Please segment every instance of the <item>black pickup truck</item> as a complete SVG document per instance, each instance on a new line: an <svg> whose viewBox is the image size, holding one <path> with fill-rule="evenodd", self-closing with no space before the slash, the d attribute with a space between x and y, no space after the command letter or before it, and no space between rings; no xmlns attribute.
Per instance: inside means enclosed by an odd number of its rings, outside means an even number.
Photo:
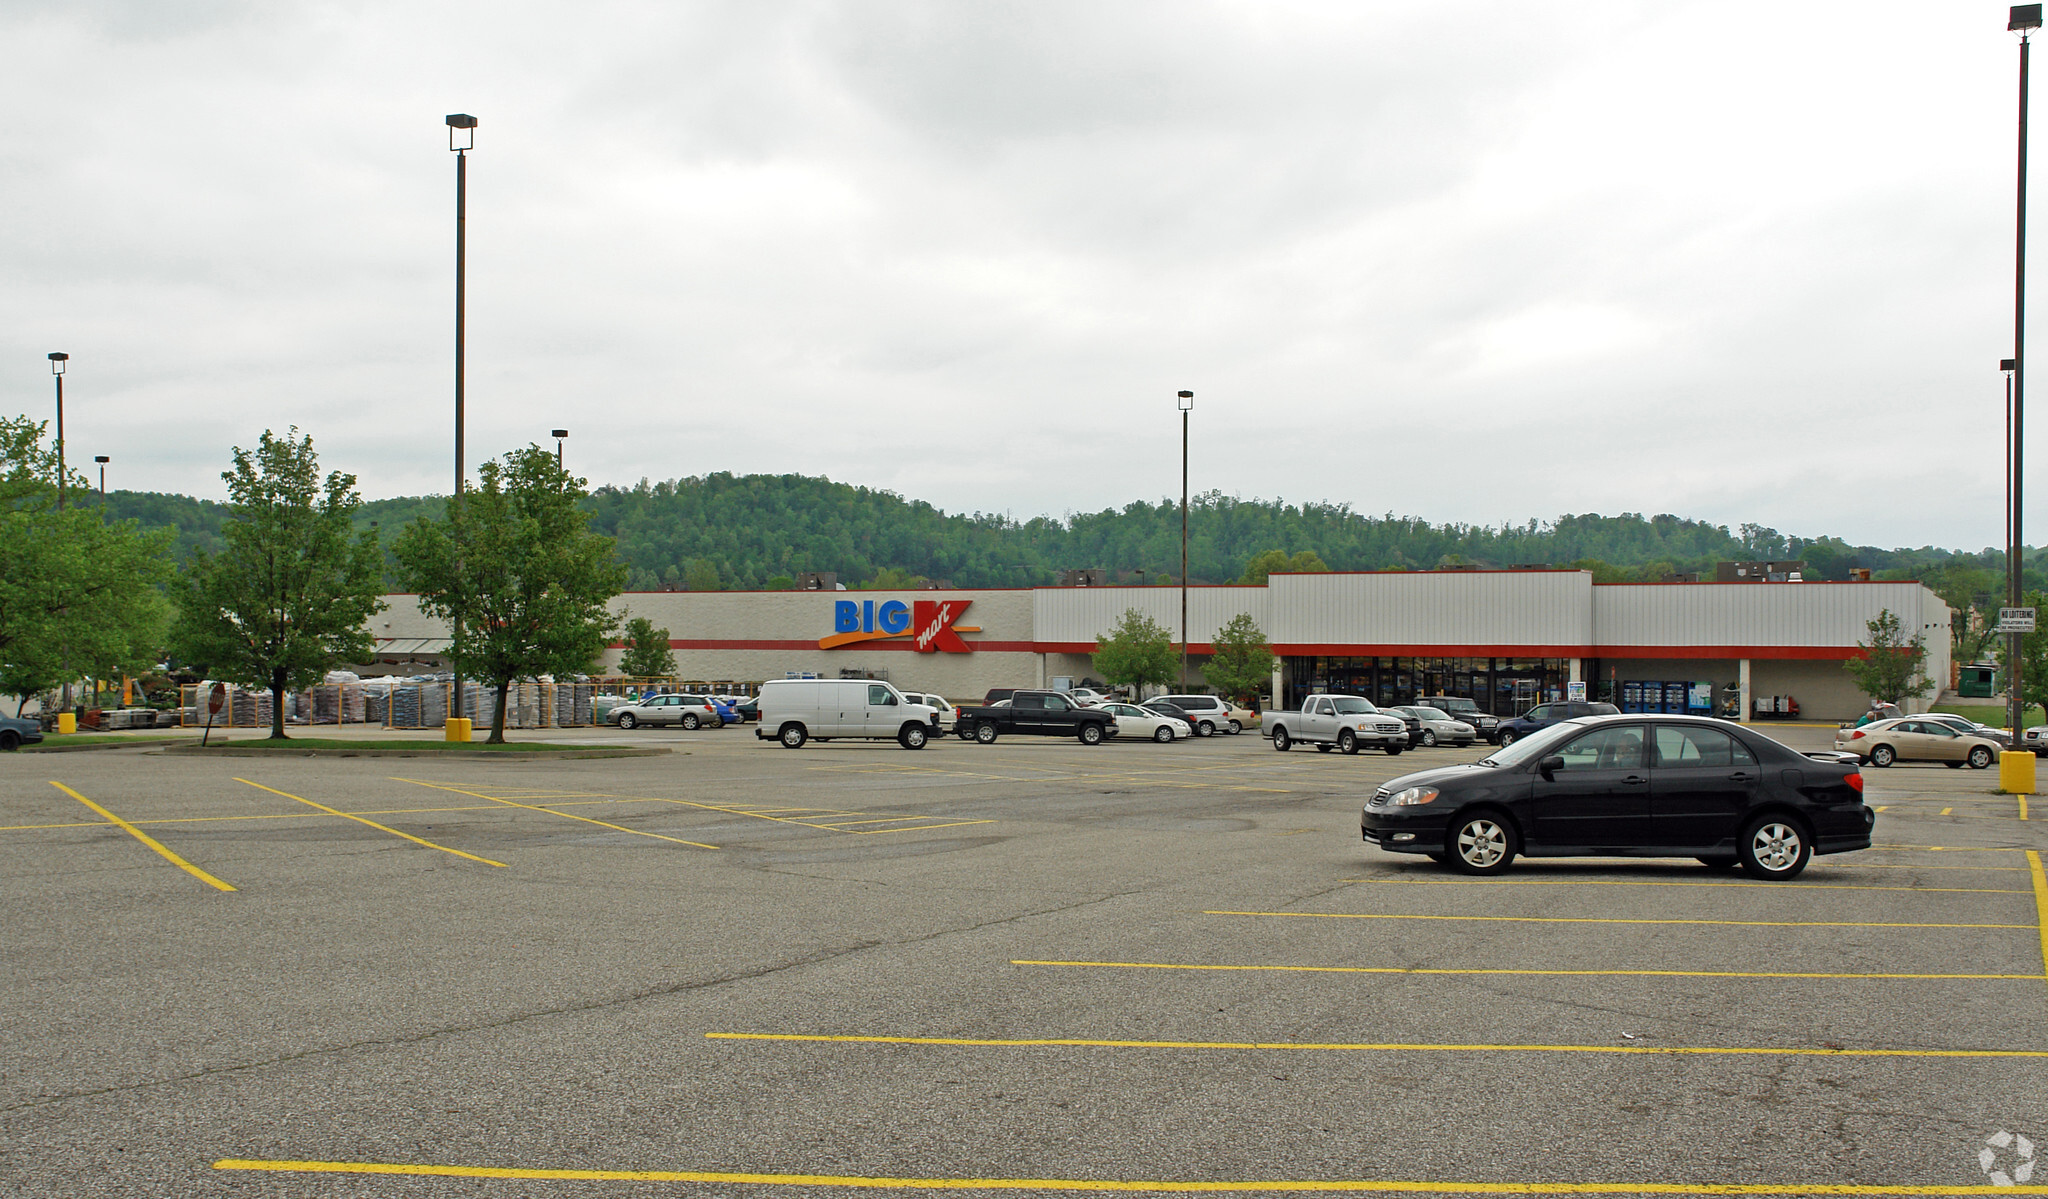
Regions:
<svg viewBox="0 0 2048 1199"><path fill-rule="evenodd" d="M1084 744L1095 745L1116 734L1115 716L1105 711L1079 706L1063 692L1039 690L1017 690L1005 701L990 705L964 708L957 714L956 735L987 745L1008 734L1076 737Z"/></svg>

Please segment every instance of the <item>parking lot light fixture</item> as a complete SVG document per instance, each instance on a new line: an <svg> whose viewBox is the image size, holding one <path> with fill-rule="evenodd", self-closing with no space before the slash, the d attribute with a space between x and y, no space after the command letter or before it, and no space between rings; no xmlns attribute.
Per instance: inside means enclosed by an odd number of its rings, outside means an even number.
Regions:
<svg viewBox="0 0 2048 1199"><path fill-rule="evenodd" d="M563 460L563 443L569 434L569 430L565 429L554 429L551 434L557 441L557 448L558 470L562 468Z"/></svg>
<svg viewBox="0 0 2048 1199"><path fill-rule="evenodd" d="M1180 682L1183 692L1189 687L1188 660L1188 596L1187 592L1188 572L1188 509L1189 505L1188 464L1189 419L1194 392L1181 389L1177 394L1178 407L1183 419L1183 492L1181 504L1182 527L1181 536L1181 569L1180 576L1182 667Z"/></svg>
<svg viewBox="0 0 2048 1199"><path fill-rule="evenodd" d="M102 507L105 507L106 493L106 486L105 477L106 465L111 461L110 456L104 455L96 455L94 459L99 469L99 489L102 501Z"/></svg>
<svg viewBox="0 0 2048 1199"><path fill-rule="evenodd" d="M67 488L64 463L65 445L64 428L63 380L69 353L51 351L48 355L55 380L56 400L56 438L55 445L58 461L58 496L57 507L60 512L64 508Z"/></svg>
<svg viewBox="0 0 2048 1199"><path fill-rule="evenodd" d="M449 133L449 149L457 155L456 190L456 245L454 410L454 484L451 500L460 500L465 485L464 402L466 331L466 153L473 148L478 119L471 114L457 113L444 117ZM459 666L453 671L449 712L459 718L463 711L463 680ZM459 641L463 632L460 614L452 621L454 638Z"/></svg>
<svg viewBox="0 0 2048 1199"><path fill-rule="evenodd" d="M2018 114L2014 345L2011 375L2011 443L2008 464L2010 479L2008 565L2008 604L2015 608L2021 606L2023 578L2019 560L2022 541L2024 394L2024 316L2030 43L2032 31L2042 27L2042 4L2012 5L2007 29L2020 35ZM2021 655L2022 634L2008 633L2009 688L2009 720L2014 744L2018 744L2024 722Z"/></svg>

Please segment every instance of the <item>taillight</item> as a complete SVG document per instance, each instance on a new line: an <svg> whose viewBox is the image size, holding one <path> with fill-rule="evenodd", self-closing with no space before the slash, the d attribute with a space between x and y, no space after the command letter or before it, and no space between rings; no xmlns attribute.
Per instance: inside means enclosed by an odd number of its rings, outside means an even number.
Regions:
<svg viewBox="0 0 2048 1199"><path fill-rule="evenodd" d="M1864 792L1864 778L1859 771L1846 776L1845 781L1850 787L1860 795Z"/></svg>
<svg viewBox="0 0 2048 1199"><path fill-rule="evenodd" d="M1855 730L1850 733L1848 740L1862 739L1866 734L1860 730Z"/></svg>

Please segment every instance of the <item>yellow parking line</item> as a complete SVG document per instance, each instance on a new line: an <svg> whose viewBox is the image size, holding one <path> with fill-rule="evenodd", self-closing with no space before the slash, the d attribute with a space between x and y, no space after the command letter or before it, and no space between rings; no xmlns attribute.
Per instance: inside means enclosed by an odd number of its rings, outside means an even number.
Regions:
<svg viewBox="0 0 2048 1199"><path fill-rule="evenodd" d="M1369 1179L1365 1180L1300 1179L1184 1181L974 1177L912 1177L659 1170L471 1166L400 1163L222 1159L212 1163L215 1170L551 1181L685 1182L710 1184L898 1189L1015 1190L1051 1192L1243 1193L1268 1192L1548 1195L1689 1195L1881 1196L2048 1195L2048 1185L2021 1184L2005 1187L1963 1184L1723 1183L1594 1182L1497 1182Z"/></svg>
<svg viewBox="0 0 2048 1199"><path fill-rule="evenodd" d="M540 806L521 803L459 788L416 780L398 778L397 781L469 795L513 807L556 815L561 818L590 824L640 836L701 848L716 850L715 846L617 825Z"/></svg>
<svg viewBox="0 0 2048 1199"><path fill-rule="evenodd" d="M2047 974L1764 972L1600 969L1570 970L1557 969L1370 967L1031 960L1011 960L1011 965L1085 968L1249 972L1396 975L1612 977L1651 977L1873 980L2042 981Z"/></svg>
<svg viewBox="0 0 2048 1199"><path fill-rule="evenodd" d="M130 823L88 798L59 782L51 780L52 785L90 808L129 834L173 864L205 883L223 892L233 892L238 889L193 865Z"/></svg>
<svg viewBox="0 0 2048 1199"><path fill-rule="evenodd" d="M1706 1056L1779 1056L1941 1058L2048 1058L2048 1050L1976 1049L1859 1049L1808 1047L1682 1046L1631 1045L1435 1043L1226 1042L1069 1038L986 1038L710 1032L704 1035L709 1040L924 1045L957 1047L1020 1048L1048 1047L1250 1051L1293 1050L1344 1052L1513 1052L1575 1054L1660 1054Z"/></svg>
<svg viewBox="0 0 2048 1199"><path fill-rule="evenodd" d="M878 835L910 831L928 831L936 829L996 822L992 819L976 819L935 824L918 825L889 829L855 830L852 835Z"/></svg>
<svg viewBox="0 0 2048 1199"><path fill-rule="evenodd" d="M303 803L329 814L346 818L423 846L494 867L506 867L506 864L434 843L354 814L349 813L248 780L238 777L234 780L264 791Z"/></svg>
<svg viewBox="0 0 2048 1199"><path fill-rule="evenodd" d="M1422 920L1590 924L1687 925L1767 927L1950 929L2031 929L2036 926L2021 924L1977 923L1850 922L1816 921L1805 922L1684 919L1606 918L1574 918L1482 915L1320 913L1316 912L1272 912L1208 910L1203 915L1257 917L1290 917L1371 920Z"/></svg>
<svg viewBox="0 0 2048 1199"><path fill-rule="evenodd" d="M2017 795L2019 819L2024 822L2029 820L2028 809L2028 800L2026 795Z"/></svg>
<svg viewBox="0 0 2048 1199"><path fill-rule="evenodd" d="M1769 882L1750 880L1719 882L1664 880L1598 879L1509 879L1487 878L1453 879L1355 878L1341 881L1352 883L1372 883L1393 885L1582 885L1704 887L1751 889L1758 888L1843 889L1873 891L1897 891L1934 893L2027 894L2023 890L1986 888L1951 888L1796 882Z"/></svg>
<svg viewBox="0 0 2048 1199"><path fill-rule="evenodd" d="M2037 907L2037 922L2042 945L2044 971L2048 971L2048 873L2044 873L2042 860L2038 852L2029 850L2027 856L2032 879L2033 891Z"/></svg>
<svg viewBox="0 0 2048 1199"><path fill-rule="evenodd" d="M1940 845L1926 846L1895 844L1874 844L1870 849L1877 850L1891 850L1941 852L2023 852L2016 847L1978 846L1944 846Z"/></svg>

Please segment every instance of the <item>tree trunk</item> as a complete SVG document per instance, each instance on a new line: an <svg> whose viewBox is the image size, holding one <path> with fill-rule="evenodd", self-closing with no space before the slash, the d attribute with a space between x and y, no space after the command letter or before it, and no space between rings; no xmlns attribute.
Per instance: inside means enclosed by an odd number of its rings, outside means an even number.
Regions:
<svg viewBox="0 0 2048 1199"><path fill-rule="evenodd" d="M491 732L486 744L505 744L504 734L506 701L510 678L498 680L495 690L496 702Z"/></svg>
<svg viewBox="0 0 2048 1199"><path fill-rule="evenodd" d="M281 668L273 671L271 690L273 702L273 713L271 725L271 739L285 739L283 702L286 683L286 674Z"/></svg>

